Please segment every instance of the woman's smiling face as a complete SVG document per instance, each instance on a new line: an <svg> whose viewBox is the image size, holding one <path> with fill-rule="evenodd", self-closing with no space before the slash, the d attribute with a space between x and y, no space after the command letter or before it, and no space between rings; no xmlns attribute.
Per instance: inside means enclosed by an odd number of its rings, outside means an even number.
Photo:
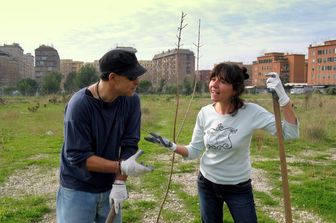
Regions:
<svg viewBox="0 0 336 223"><path fill-rule="evenodd" d="M234 94L234 92L232 84L227 83L222 77L218 76L214 76L210 79L209 86L209 91L211 96L211 100L214 102L230 102L231 99Z"/></svg>

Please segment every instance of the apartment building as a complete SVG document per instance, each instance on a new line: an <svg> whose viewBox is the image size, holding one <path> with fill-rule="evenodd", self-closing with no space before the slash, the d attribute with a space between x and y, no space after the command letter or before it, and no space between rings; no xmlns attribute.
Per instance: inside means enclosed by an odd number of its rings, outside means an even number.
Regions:
<svg viewBox="0 0 336 223"><path fill-rule="evenodd" d="M35 50L35 73L34 77L36 81L40 82L42 77L43 77L49 72L60 72L60 58L58 53L57 50L50 46L42 45L36 49Z"/></svg>
<svg viewBox="0 0 336 223"><path fill-rule="evenodd" d="M156 78L156 75L154 71L155 71L155 67L153 61L151 60L139 60L139 62L142 66L146 68L147 72L143 75L139 77L141 81L142 80L147 80L151 82L152 84Z"/></svg>
<svg viewBox="0 0 336 223"><path fill-rule="evenodd" d="M264 74L271 72L275 72L279 74L284 83L289 83L287 82L296 83L300 83L305 82L306 78L305 59L305 54L285 54L281 52L269 52L271 53L266 53L262 56L257 57L257 61L254 61L252 67L252 75L250 75L251 81L251 85L258 87L265 87L265 82L267 78Z"/></svg>
<svg viewBox="0 0 336 223"><path fill-rule="evenodd" d="M306 83L307 81L307 75L306 64L305 55L301 54L286 54L285 57L287 58L289 70L289 77L288 82L291 83Z"/></svg>
<svg viewBox="0 0 336 223"><path fill-rule="evenodd" d="M77 72L84 64L84 62L80 61L74 61L71 59L61 59L60 62L60 73L62 74L61 87L63 88L64 83L70 73Z"/></svg>
<svg viewBox="0 0 336 223"><path fill-rule="evenodd" d="M308 68L307 81L308 85L336 85L336 40L328 40L330 41L325 41L323 45L319 45L315 46L310 45L308 49Z"/></svg>
<svg viewBox="0 0 336 223"><path fill-rule="evenodd" d="M155 74L152 80L153 87L158 87L162 79L168 85L176 84L176 76L178 75L179 79L179 83L182 84L184 79L187 77L192 78L195 74L195 58L194 54L191 50L185 49L179 49L177 54L177 49L172 49L174 50L169 50L155 55L152 60L153 62L153 69Z"/></svg>
<svg viewBox="0 0 336 223"><path fill-rule="evenodd" d="M28 53L24 55L24 73L23 78L33 78L35 69L34 67L34 63L35 57L30 53Z"/></svg>
<svg viewBox="0 0 336 223"><path fill-rule="evenodd" d="M211 73L211 70L199 70L198 73L198 77L199 81L203 83L207 83L209 82L209 78Z"/></svg>
<svg viewBox="0 0 336 223"><path fill-rule="evenodd" d="M17 43L12 43L14 44L5 44L2 46L0 46L0 50L10 55L11 60L18 62L16 63L18 67L18 74L14 75L16 76L16 81L19 81L20 79L27 78L31 78L33 77L34 69L34 57L31 53L24 54L24 51L22 47Z"/></svg>
<svg viewBox="0 0 336 223"><path fill-rule="evenodd" d="M17 60L13 59L13 57L8 53L0 50L0 87L9 86L14 86L16 83L19 77L19 65Z"/></svg>
<svg viewBox="0 0 336 223"><path fill-rule="evenodd" d="M80 61L74 61L71 59L61 59L60 62L60 72L66 79L66 77L69 73L76 72L84 65L84 62Z"/></svg>

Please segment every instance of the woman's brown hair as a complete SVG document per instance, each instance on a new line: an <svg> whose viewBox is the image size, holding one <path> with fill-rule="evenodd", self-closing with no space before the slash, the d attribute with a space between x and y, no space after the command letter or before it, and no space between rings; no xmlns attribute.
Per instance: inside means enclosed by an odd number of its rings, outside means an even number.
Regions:
<svg viewBox="0 0 336 223"><path fill-rule="evenodd" d="M233 64L222 63L215 65L215 66L212 70L210 76L210 80L214 77L219 77L223 80L229 84L233 85L233 90L237 93L231 98L231 102L234 107L233 111L229 113L233 116L236 115L239 109L244 106L244 100L240 97L243 93L245 88L244 80L248 79L249 77L247 70L245 67L238 67L240 66Z"/></svg>

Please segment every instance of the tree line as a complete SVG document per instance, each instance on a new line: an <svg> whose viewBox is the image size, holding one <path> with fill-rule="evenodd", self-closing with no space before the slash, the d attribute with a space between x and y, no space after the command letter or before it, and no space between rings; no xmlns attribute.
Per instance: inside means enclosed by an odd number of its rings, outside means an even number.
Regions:
<svg viewBox="0 0 336 223"><path fill-rule="evenodd" d="M52 71L43 76L39 82L31 78L26 78L21 80L17 82L16 86L8 87L4 88L2 93L8 95L15 93L25 96L43 95L54 94L71 94L78 90L95 82L99 80L99 74L96 69L96 68L89 64L85 65L76 72L72 72L67 75L65 79L61 73ZM176 94L176 84L168 84L164 78L159 81L159 85L154 87L149 80L141 80L137 89L138 93L157 94L155 93ZM189 77L185 77L179 88L180 93L187 95L189 95L193 92L194 84L194 80ZM207 83L205 83L198 81L195 87L195 93L202 93L207 91ZM62 79L64 80L62 84Z"/></svg>

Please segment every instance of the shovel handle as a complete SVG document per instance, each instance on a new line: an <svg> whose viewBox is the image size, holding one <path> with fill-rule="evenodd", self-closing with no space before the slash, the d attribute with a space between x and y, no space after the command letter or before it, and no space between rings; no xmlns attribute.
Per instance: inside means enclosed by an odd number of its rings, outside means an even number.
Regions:
<svg viewBox="0 0 336 223"><path fill-rule="evenodd" d="M282 185L283 193L284 197L284 201L285 215L286 223L292 223L292 215L291 204L289 188L288 181L288 175L286 159L284 143L284 137L283 139L281 120L280 106L279 104L277 95L275 91L273 93L272 91L273 101L273 105L275 118L277 134L279 149L279 154L281 167Z"/></svg>
<svg viewBox="0 0 336 223"><path fill-rule="evenodd" d="M109 212L107 217L105 223L113 223L113 221L116 215L115 210L114 204L112 204L112 205Z"/></svg>

